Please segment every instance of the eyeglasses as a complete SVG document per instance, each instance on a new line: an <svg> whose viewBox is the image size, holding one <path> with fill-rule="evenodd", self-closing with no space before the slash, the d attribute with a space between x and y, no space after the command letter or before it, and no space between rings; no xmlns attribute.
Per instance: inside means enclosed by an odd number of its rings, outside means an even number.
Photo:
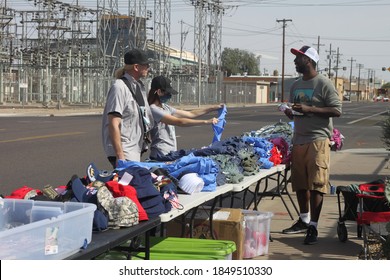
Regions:
<svg viewBox="0 0 390 280"><path fill-rule="evenodd" d="M138 64L147 68L150 68L150 64Z"/></svg>

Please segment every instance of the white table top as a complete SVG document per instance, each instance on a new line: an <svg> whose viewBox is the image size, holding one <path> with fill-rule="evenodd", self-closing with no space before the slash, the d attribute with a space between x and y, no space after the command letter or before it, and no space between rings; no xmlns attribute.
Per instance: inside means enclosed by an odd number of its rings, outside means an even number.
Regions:
<svg viewBox="0 0 390 280"><path fill-rule="evenodd" d="M224 185L216 187L216 191L210 192L202 192L190 194L179 194L178 196L180 205L183 205L183 209L173 209L166 213L160 215L161 222L167 222L202 204L207 202L222 194L228 193L228 192L232 191L232 185Z"/></svg>
<svg viewBox="0 0 390 280"><path fill-rule="evenodd" d="M244 177L244 179L242 182L235 184L231 184L233 188L232 189L233 192L239 192L244 190L253 184L259 181L260 180L265 178L278 172L285 170L285 165L276 165L278 166L274 166L269 169L260 169L260 172L254 175Z"/></svg>
<svg viewBox="0 0 390 280"><path fill-rule="evenodd" d="M196 207L201 205L223 194L231 192L238 192L242 191L258 181L269 176L281 171L285 170L285 165L278 165L268 169L261 169L257 174L249 176L245 176L242 182L235 184L225 184L221 186L217 186L216 191L210 192L202 192L190 194L179 194L178 196L180 205L183 205L183 209L173 209L166 213L160 215L161 222L168 222L177 217Z"/></svg>

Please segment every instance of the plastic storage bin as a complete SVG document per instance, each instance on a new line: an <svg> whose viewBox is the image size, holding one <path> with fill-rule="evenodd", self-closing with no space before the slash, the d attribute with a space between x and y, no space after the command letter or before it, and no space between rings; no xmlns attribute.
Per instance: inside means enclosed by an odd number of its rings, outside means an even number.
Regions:
<svg viewBox="0 0 390 280"><path fill-rule="evenodd" d="M150 260L225 260L224 256L203 255L189 254L168 253L161 253L151 252L150 255ZM132 257L133 260L144 260L145 254L146 253L139 253Z"/></svg>
<svg viewBox="0 0 390 280"><path fill-rule="evenodd" d="M169 237L164 238L162 237L151 237L151 249L150 253L152 259L157 258L174 260L173 259L179 260L184 259L201 259L205 260L216 259L232 259L232 253L237 249L234 241L202 239Z"/></svg>
<svg viewBox="0 0 390 280"><path fill-rule="evenodd" d="M91 242L92 236L92 225L94 213L96 205L87 203L71 202L55 202L13 199L0 199L0 259L34 259L38 260L47 259L63 259L77 252L80 248L85 246Z"/></svg>
<svg viewBox="0 0 390 280"><path fill-rule="evenodd" d="M243 209L245 234L243 258L252 258L257 256L264 255L268 254L268 250L270 234L270 224L273 213L269 212L263 212L244 210Z"/></svg>

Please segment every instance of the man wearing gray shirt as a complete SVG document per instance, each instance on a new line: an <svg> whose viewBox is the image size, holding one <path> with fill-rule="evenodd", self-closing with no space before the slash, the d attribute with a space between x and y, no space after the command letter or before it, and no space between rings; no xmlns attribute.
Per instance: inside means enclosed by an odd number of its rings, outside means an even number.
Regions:
<svg viewBox="0 0 390 280"><path fill-rule="evenodd" d="M317 72L316 67L320 57L314 48L304 45L301 49L290 49L296 57L294 61L297 72L302 74L301 78L295 81L290 90L290 100L292 107L284 111L289 118L294 120L294 129L291 166L291 181L293 189L296 193L300 211L300 219L289 228L282 230L286 234L306 232L304 243L308 245L318 243L318 232L317 227L322 207L324 194L328 192L330 155L330 140L333 130L332 117L337 117L341 115L342 104L337 91L330 80Z"/></svg>
<svg viewBox="0 0 390 280"><path fill-rule="evenodd" d="M153 123L153 117L147 102L146 91L141 79L147 76L151 61L148 59L147 55L144 51L137 49L132 49L124 55L124 66L116 71L115 76L116 80L109 90L103 114L102 125L102 129L103 147L108 159L114 168L117 166L118 160L123 160L140 161L141 157L141 153L144 145L146 131L151 128L147 126Z"/></svg>

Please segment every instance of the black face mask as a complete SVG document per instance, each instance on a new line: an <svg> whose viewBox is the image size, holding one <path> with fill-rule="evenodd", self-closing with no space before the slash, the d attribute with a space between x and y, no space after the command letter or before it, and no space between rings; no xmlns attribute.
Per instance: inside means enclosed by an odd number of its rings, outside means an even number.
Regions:
<svg viewBox="0 0 390 280"><path fill-rule="evenodd" d="M165 94L164 96L160 96L160 99L161 103L166 103L171 99L172 95L170 94Z"/></svg>

